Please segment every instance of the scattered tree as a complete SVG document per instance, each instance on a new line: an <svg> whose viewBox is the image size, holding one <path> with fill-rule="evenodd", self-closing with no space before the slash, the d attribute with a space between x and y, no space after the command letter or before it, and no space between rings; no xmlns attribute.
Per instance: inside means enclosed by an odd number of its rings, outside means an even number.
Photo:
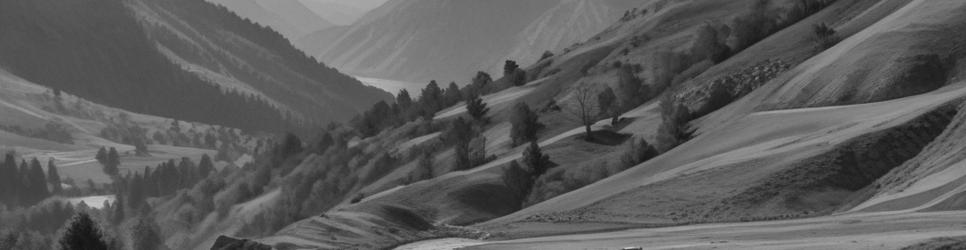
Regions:
<svg viewBox="0 0 966 250"><path fill-rule="evenodd" d="M616 125L619 121L619 117L620 111L617 106L617 102L616 96L613 91L610 87L605 87L597 96L598 107L600 111L600 115L606 117L611 117L611 124Z"/></svg>
<svg viewBox="0 0 966 250"><path fill-rule="evenodd" d="M539 123L539 118L537 114L531 110L527 104L521 101L520 103L516 104L511 114L510 120L511 126L511 138L514 146L527 142L537 140L537 132L544 126Z"/></svg>
<svg viewBox="0 0 966 250"><path fill-rule="evenodd" d="M546 173L553 165L553 164L550 160L548 155L543 154L539 145L535 142L531 142L528 148L524 151L523 156L523 164L528 168L530 173L536 178Z"/></svg>
<svg viewBox="0 0 966 250"><path fill-rule="evenodd" d="M574 93L574 100L568 109L568 110L581 124L585 129L585 140L592 141L592 125L595 123L600 112L596 101L592 99L595 97L591 88L585 86L581 86Z"/></svg>
<svg viewBox="0 0 966 250"><path fill-rule="evenodd" d="M59 194L62 192L61 179L57 167L53 158L48 159L47 170L48 172L47 177L48 183L51 187L51 192L55 194Z"/></svg>
<svg viewBox="0 0 966 250"><path fill-rule="evenodd" d="M479 96L471 96L466 102L467 111L473 119L479 122L486 122L486 115L490 109L487 106Z"/></svg>
<svg viewBox="0 0 966 250"><path fill-rule="evenodd" d="M83 212L76 215L71 221L63 235L59 241L59 246L61 250L108 250L108 243L105 242L104 237L101 230L96 223L92 220L88 214Z"/></svg>

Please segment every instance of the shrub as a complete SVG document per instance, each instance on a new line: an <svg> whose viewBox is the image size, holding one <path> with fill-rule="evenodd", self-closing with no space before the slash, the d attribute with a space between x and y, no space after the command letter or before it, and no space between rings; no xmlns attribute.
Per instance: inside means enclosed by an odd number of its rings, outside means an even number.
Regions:
<svg viewBox="0 0 966 250"><path fill-rule="evenodd" d="M823 50L830 48L836 44L839 39L837 38L836 31L831 27L824 23L820 23L813 26L813 31L816 37L817 46Z"/></svg>

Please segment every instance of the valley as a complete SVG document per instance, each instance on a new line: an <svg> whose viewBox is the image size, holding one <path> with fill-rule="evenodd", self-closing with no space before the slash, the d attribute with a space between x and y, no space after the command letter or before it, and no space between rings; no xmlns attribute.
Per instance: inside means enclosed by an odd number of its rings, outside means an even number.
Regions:
<svg viewBox="0 0 966 250"><path fill-rule="evenodd" d="M341 2L320 0L276 1L130 0L121 4L99 0L72 3L79 11L44 0L0 0L0 28L9 28L11 36L0 36L0 81L0 150L7 153L0 166L0 249L52 249L81 242L105 246L67 249L752 249L959 249L966 245L966 59L966 2L955 0L605 0L464 1L434 0ZM115 32L90 28L100 21L120 22ZM121 11L92 16L101 5ZM15 15L3 6L38 15ZM102 36L124 41L100 44ZM70 51L60 61L53 51ZM144 58L126 61L133 53Z"/></svg>

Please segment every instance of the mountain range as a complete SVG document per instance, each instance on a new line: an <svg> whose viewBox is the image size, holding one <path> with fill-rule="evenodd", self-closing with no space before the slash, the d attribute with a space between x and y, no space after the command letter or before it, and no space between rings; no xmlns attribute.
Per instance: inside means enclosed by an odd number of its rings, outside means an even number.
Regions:
<svg viewBox="0 0 966 250"><path fill-rule="evenodd" d="M427 82L434 79L444 82L455 81L463 85L478 71L499 74L503 60L514 60L524 65L536 62L544 51L557 51L589 38L616 20L638 2L627 0L551 0L517 1L418 0L414 1L391 1L371 11L352 25L318 31L296 41L297 46L328 64L354 75L414 82Z"/></svg>

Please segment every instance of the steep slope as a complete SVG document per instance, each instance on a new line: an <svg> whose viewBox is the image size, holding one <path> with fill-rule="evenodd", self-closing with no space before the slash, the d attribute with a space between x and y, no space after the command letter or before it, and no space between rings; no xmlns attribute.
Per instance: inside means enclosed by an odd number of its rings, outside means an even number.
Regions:
<svg viewBox="0 0 966 250"><path fill-rule="evenodd" d="M338 25L345 25L343 24L335 24L311 9L301 1L282 1L260 0L206 0L226 7L240 16L247 18L262 25L270 27L280 33L288 39L294 41L314 32Z"/></svg>
<svg viewBox="0 0 966 250"><path fill-rule="evenodd" d="M428 237L454 237L508 241L455 243L477 245L482 249L624 247L618 244L700 249L714 245L737 248L769 249L777 246L810 249L898 246L933 237L962 235L949 220L962 212L931 212L963 208L966 187L961 154L966 90L961 63L966 57L961 34L965 5L958 1L865 0L861 1L769 1L765 7L755 4L763 1L698 0L643 2L634 16L622 19L593 37L527 68L532 82L481 97L491 108L490 123L481 127L485 150L494 159L468 170L453 170L454 150L440 146L440 132L429 129L413 134L398 128L360 141L358 145L398 145L388 152L405 156L426 146L433 152L432 179L412 181L420 163L410 161L387 167L384 177L355 192L357 199L343 201L319 217L306 218L259 242L308 248L377 248ZM616 91L635 77L643 82L642 105L625 109L621 121L613 125L608 118L592 124L591 130L647 139L651 144L669 135L662 113L682 109L695 113L679 126L690 134L683 144L668 146L662 155L624 165L627 152L608 144L581 140L583 128L569 113L555 109L572 109L581 87L612 87ZM536 140L556 166L535 180L524 202L510 191L505 169L507 163L521 159L523 148L510 145L508 115L514 102L538 107L543 129ZM775 25L770 32L748 36L750 24L739 21L756 14L776 19L758 21ZM446 123L466 114L465 105L459 104L436 113L434 122ZM815 35L817 24L829 25L839 39L826 48ZM736 94L716 107L710 105L721 91ZM772 231L817 235L803 240L780 235ZM410 226L412 221L434 223L431 229ZM666 228L597 233L591 232L648 227ZM543 239L526 237L567 234ZM780 222L740 222L784 219ZM722 223L709 225L680 226L698 223ZM799 7L819 3L808 11ZM388 214L391 208L407 212Z"/></svg>
<svg viewBox="0 0 966 250"><path fill-rule="evenodd" d="M389 94L374 88L365 86L356 80L315 61L296 49L286 40L272 31L264 28L258 28L221 8L198 1L167 0L163 1L135 1L132 7L139 18L143 19L152 38L158 41L159 49L171 60L192 72L225 88L262 97L276 104L282 109L313 123L347 120L373 103L390 98Z"/></svg>
<svg viewBox="0 0 966 250"><path fill-rule="evenodd" d="M149 141L147 147L150 154L138 156L132 153L136 148L131 143L114 137L105 132L121 126L143 129L144 137L156 133L166 134L173 119L135 113L94 103L67 93L62 93L58 96L48 88L27 81L0 69L0 152L15 152L24 159L37 158L45 162L49 159L54 160L62 177L72 179L80 183L85 183L89 180L99 184L111 182L111 178L102 172L102 166L93 158L100 147L115 147L122 155L122 163L120 167L122 174L129 170L142 170L145 165L156 165L167 160L188 157L196 161L204 154L215 155L215 150L202 148L198 145L173 145ZM184 135L191 136L195 133L209 133L218 129L214 126L196 123L182 123L182 128L196 132Z"/></svg>
<svg viewBox="0 0 966 250"><path fill-rule="evenodd" d="M516 60L524 65L535 62L544 51L560 49L571 44L588 38L619 18L633 1L616 0L598 1L569 0L565 1L487 1L422 0L390 2L372 11L334 40L327 40L333 36L318 34L311 36L318 41L300 41L304 50L317 55L324 61L336 67L357 75L420 82L426 82L431 79L464 82L479 70L497 73L502 61L508 59Z"/></svg>
<svg viewBox="0 0 966 250"><path fill-rule="evenodd" d="M861 12L851 25L869 24L867 17L877 16L877 21L830 49L808 60L737 102L699 121L696 125L700 136L670 152L618 175L486 224L500 228L519 227L528 223L589 222L671 224L681 222L730 220L754 220L753 216L778 218L831 213L850 203L863 201L869 192L861 189L895 182L886 181L876 184L876 180L914 157L938 149L930 145L956 120L963 94L963 82L955 82L957 78L903 77L925 71L955 66L926 63L909 63L914 55L927 55L941 51L950 57L947 62L958 62L965 54L953 44L962 44L960 37L943 32L927 33L959 27L963 22L955 13L964 9L963 5L954 1L880 1ZM791 33L782 33L742 53L752 52L782 38ZM862 88L852 88L856 82L870 86ZM828 79L853 79L847 83ZM885 153L889 158L877 158L878 153ZM919 202L910 202L910 206L920 206ZM867 53L884 56L860 56ZM825 107L855 103L865 104ZM824 106L820 108L801 108L809 106ZM947 84L955 85L934 90Z"/></svg>

